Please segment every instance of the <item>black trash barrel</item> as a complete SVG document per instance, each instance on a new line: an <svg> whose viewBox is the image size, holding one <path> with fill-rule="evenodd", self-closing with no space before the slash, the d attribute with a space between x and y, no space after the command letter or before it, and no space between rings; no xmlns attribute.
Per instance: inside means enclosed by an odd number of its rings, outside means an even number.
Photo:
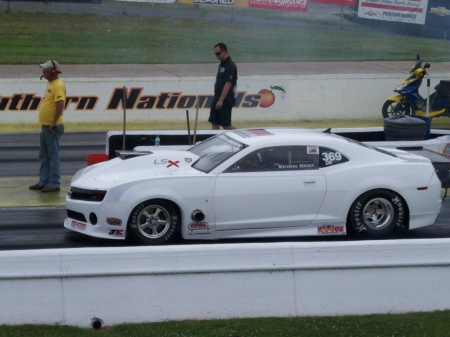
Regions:
<svg viewBox="0 0 450 337"><path fill-rule="evenodd" d="M399 115L384 119L384 129L385 137L386 141L403 141L424 140L427 133L427 122L424 120L406 115Z"/></svg>

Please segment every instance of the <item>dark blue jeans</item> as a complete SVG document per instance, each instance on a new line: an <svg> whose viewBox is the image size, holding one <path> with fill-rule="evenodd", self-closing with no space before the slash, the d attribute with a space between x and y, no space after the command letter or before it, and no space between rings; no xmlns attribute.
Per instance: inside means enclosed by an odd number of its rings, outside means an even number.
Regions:
<svg viewBox="0 0 450 337"><path fill-rule="evenodd" d="M48 130L48 126L42 126L40 136L40 149L39 156L41 164L39 175L39 184L47 186L47 185L60 186L60 152L59 148L60 146L59 142L60 138L64 132L64 125L61 124L54 128L52 133Z"/></svg>

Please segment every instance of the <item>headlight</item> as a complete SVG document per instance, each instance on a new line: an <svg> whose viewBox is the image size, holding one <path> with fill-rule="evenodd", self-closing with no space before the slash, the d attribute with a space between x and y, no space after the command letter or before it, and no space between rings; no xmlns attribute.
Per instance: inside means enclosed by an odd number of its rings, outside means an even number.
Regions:
<svg viewBox="0 0 450 337"><path fill-rule="evenodd" d="M107 192L108 191L100 190L91 190L78 188L74 187L70 187L70 188L67 193L68 196L72 199L76 200L80 200L96 202L101 202L104 198Z"/></svg>

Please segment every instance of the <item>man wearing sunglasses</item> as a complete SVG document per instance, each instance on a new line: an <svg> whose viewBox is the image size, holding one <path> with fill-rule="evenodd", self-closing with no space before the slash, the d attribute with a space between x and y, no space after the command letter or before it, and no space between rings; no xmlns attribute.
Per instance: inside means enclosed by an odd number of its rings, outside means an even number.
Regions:
<svg viewBox="0 0 450 337"><path fill-rule="evenodd" d="M64 132L64 126L62 122L62 118L66 100L66 89L64 83L59 79L60 69L59 64L53 60L49 60L43 64L40 64L43 74L40 79L45 78L48 82L45 92L44 98L39 107L39 124L41 125L39 158L41 163L39 174L39 181L36 185L29 186L29 190L39 190L44 193L60 191L60 155L59 142L60 138Z"/></svg>
<svg viewBox="0 0 450 337"><path fill-rule="evenodd" d="M219 66L214 87L214 100L211 106L210 112L210 116L208 120L212 125L212 130L218 130L221 125L223 129L231 130L236 129L231 123L231 118L232 108L235 103L235 96L237 84L237 67L228 54L227 47L224 43L219 43L214 46L214 51L216 56L219 60L221 62Z"/></svg>

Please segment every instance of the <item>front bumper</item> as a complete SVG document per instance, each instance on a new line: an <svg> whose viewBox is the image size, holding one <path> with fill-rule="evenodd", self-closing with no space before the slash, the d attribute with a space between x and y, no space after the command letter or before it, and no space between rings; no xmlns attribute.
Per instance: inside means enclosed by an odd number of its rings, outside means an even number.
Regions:
<svg viewBox="0 0 450 337"><path fill-rule="evenodd" d="M124 240L126 237L126 230L128 218L128 212L124 210L123 206L116 203L94 202L89 202L77 200L72 200L68 197L66 200L67 217L64 222L64 227L71 230L87 235L100 238L120 240Z"/></svg>

